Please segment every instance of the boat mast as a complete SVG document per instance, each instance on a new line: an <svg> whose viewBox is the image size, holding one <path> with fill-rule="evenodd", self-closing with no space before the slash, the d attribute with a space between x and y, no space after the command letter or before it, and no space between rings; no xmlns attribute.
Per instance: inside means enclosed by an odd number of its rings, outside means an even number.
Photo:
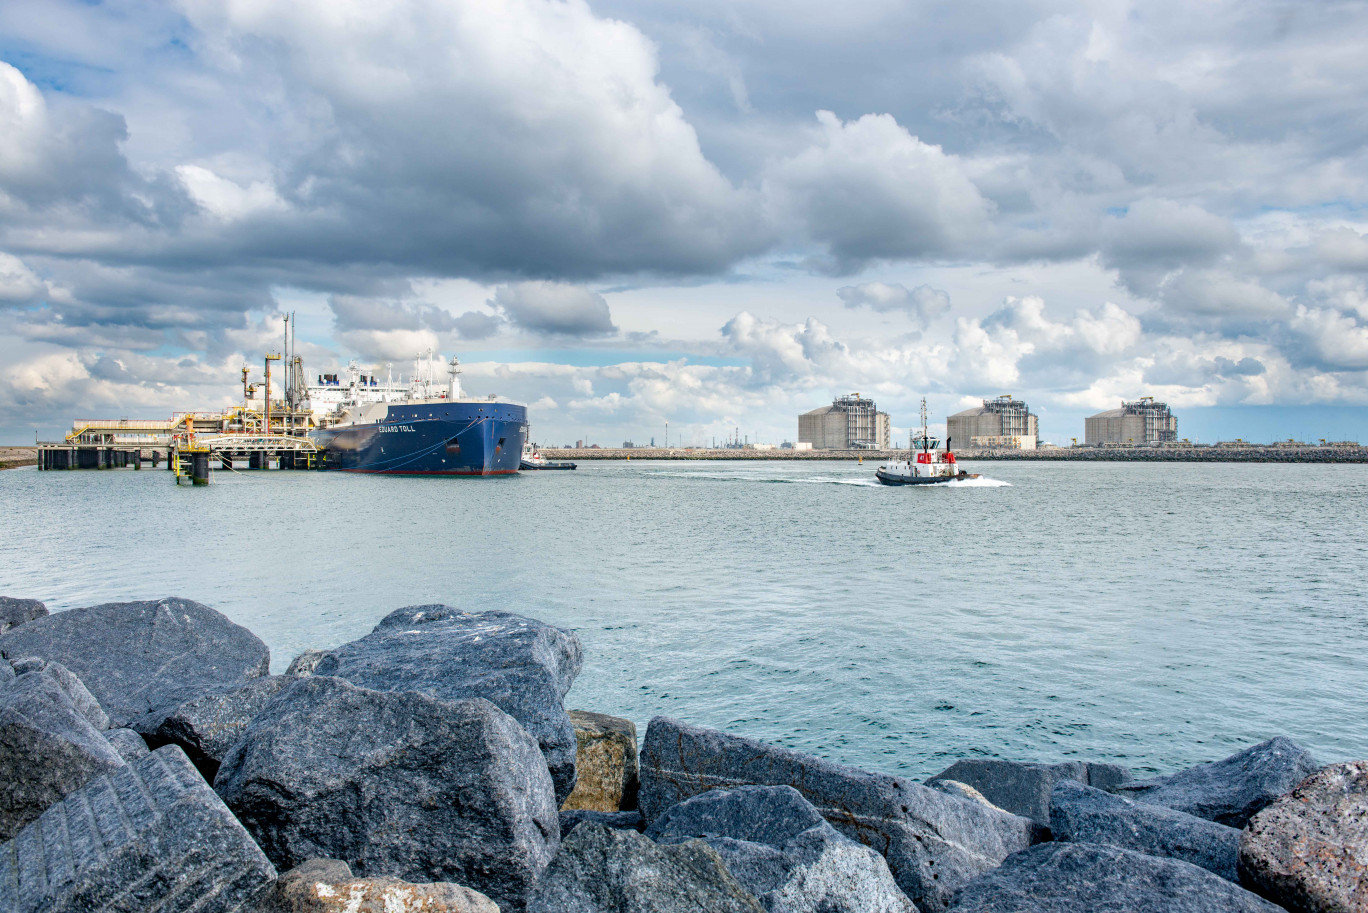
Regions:
<svg viewBox="0 0 1368 913"><path fill-rule="evenodd" d="M924 396L920 403L921 437L923 452L928 452L929 448L928 415L927 404Z"/></svg>

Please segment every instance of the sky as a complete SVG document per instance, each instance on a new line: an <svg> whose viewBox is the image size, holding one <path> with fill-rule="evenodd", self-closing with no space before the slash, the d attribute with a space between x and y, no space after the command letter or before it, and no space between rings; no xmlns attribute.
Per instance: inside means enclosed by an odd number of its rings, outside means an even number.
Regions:
<svg viewBox="0 0 1368 913"><path fill-rule="evenodd" d="M935 419L1004 392L1029 402L1047 441L1081 439L1084 416L1148 395L1172 405L1182 438L1368 440L1368 3L1331 1L819 2L812 0L114 0L3 0L0 12L0 443L59 437L77 418L158 417L232 403L244 363L257 372L292 311L309 373L333 373L354 358L366 372L408 374L416 352L460 355L466 390L528 402L534 441L648 442L702 444L734 434L775 443L796 437L797 415L851 391L874 397L904 441L924 395Z"/></svg>

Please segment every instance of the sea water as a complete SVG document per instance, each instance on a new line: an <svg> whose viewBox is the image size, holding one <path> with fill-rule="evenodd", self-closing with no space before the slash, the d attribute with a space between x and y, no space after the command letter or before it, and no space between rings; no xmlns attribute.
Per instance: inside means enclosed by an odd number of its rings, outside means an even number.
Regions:
<svg viewBox="0 0 1368 913"><path fill-rule="evenodd" d="M177 595L210 604L267 641L276 673L303 649L325 648L365 635L386 613L408 604L445 603L472 611L503 609L576 630L584 646L584 667L566 703L645 723L659 713L873 769L925 777L966 756L1117 761L1144 773L1214 759L1276 734L1289 734L1326 762L1368 756L1367 466L1107 463L975 463L985 479L928 487L883 487L873 481L873 464L810 462L583 462L576 472L534 472L508 478L440 479L291 472L216 472L208 488L176 487L167 471L2 472L0 499L10 530L0 548L0 593L44 600L51 609Z"/></svg>

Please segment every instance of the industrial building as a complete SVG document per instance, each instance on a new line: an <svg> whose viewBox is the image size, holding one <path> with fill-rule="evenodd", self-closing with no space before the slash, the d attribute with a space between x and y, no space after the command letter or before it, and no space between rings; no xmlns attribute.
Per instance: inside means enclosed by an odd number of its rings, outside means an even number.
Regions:
<svg viewBox="0 0 1368 913"><path fill-rule="evenodd" d="M1085 445L1100 446L1112 444L1135 445L1154 445L1177 441L1177 421L1166 403L1155 402L1152 397L1143 397L1133 402L1123 402L1121 408L1105 411L1085 419Z"/></svg>
<svg viewBox="0 0 1368 913"><path fill-rule="evenodd" d="M836 398L831 405L813 410L798 416L798 442L819 450L849 450L853 449L890 450L890 421L887 413L879 412L873 400L861 397L859 392Z"/></svg>
<svg viewBox="0 0 1368 913"><path fill-rule="evenodd" d="M1002 395L992 399L984 399L981 407L975 407L949 416L947 420L947 436L952 446L1035 450L1038 444L1038 417L1031 413L1027 404L1008 395Z"/></svg>

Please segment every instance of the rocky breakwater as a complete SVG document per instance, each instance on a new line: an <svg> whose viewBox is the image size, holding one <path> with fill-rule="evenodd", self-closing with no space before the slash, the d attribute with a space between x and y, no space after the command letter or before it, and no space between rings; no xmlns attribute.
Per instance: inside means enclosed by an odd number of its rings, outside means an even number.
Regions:
<svg viewBox="0 0 1368 913"><path fill-rule="evenodd" d="M365 639L298 657L284 676L268 676L265 648L255 637L210 608L183 599L109 605L49 615L26 603L0 641L0 912L155 911L162 913L524 913L904 913L1160 911L1368 911L1368 761L1322 767L1288 739L1273 739L1221 760L1143 782L1111 763L964 759L922 784L657 716L650 723L638 758L634 724L592 712L567 713L562 704L582 660L575 634L521 616L426 606L393 611Z"/></svg>

